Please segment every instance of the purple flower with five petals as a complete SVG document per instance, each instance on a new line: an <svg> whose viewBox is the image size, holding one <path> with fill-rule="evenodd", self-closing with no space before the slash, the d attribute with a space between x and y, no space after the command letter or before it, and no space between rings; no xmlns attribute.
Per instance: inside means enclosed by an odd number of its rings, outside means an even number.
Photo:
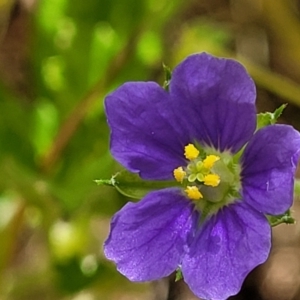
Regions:
<svg viewBox="0 0 300 300"><path fill-rule="evenodd" d="M105 103L108 122L111 129L111 151L114 158L130 171L139 174L143 179L156 180L174 180L178 185L151 192L137 203L128 203L112 218L110 234L104 245L104 251L107 258L115 262L119 271L132 281L148 281L163 278L180 268L185 282L198 297L205 299L226 299L240 290L243 281L249 272L267 259L271 245L271 229L265 214L276 215L284 213L292 205L294 175L300 152L300 134L288 125L271 125L256 131L255 86L243 66L234 60L217 58L203 53L189 56L174 69L168 92L153 82L132 82L126 83L107 96Z"/></svg>

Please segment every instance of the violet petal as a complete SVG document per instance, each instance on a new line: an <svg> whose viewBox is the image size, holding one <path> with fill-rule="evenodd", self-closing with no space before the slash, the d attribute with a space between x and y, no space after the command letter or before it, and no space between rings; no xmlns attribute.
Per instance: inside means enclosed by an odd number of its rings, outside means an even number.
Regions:
<svg viewBox="0 0 300 300"><path fill-rule="evenodd" d="M144 281L155 280L167 276L173 272L181 262L182 255L189 236L192 232L193 215L194 213L192 203L184 197L179 189L174 188L172 189L166 189L149 193L147 196L137 203L127 203L120 211L116 213L112 220L110 234L104 245L104 252L107 258L115 262L119 271L128 278L133 281Z"/></svg>
<svg viewBox="0 0 300 300"><path fill-rule="evenodd" d="M202 143L213 147L222 151L229 150L235 153L241 148L252 135L255 129L256 123L256 114L255 105L256 91L254 83L242 65L234 60L217 58L206 53L191 55L181 63L174 69L170 86L170 95L174 102L173 112L178 113L177 123L175 125L181 128L194 139Z"/></svg>
<svg viewBox="0 0 300 300"><path fill-rule="evenodd" d="M186 163L183 155L184 151L185 142L181 140L176 127L170 125L168 118L173 118L169 115L165 118L162 111L167 110L170 103L169 94L165 91L157 84L153 82L131 82L123 85L107 96L105 102L106 112L111 131L111 152L114 158L130 171L135 173L139 172L141 177L145 179L169 179L173 178L173 170L177 167Z"/></svg>
<svg viewBox="0 0 300 300"><path fill-rule="evenodd" d="M262 263L267 259L271 245L271 231L267 219L260 213L245 203L239 203L237 202L221 210L204 224L194 242L190 247L189 253L183 258L182 269L184 279L191 289L198 297L209 300L223 300L234 294L238 293L247 274L258 265Z"/></svg>
<svg viewBox="0 0 300 300"><path fill-rule="evenodd" d="M300 134L290 126L284 125L272 125L261 129L255 134L246 147L241 159L242 165L242 172L241 172L243 191L243 196L244 200L255 208L265 213L275 215L283 213L291 206L293 199L293 187L295 171L300 153Z"/></svg>

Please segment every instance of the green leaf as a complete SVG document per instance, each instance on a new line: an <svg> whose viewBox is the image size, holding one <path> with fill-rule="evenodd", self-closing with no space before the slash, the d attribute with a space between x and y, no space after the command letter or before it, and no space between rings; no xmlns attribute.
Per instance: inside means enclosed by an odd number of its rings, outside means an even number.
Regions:
<svg viewBox="0 0 300 300"><path fill-rule="evenodd" d="M106 185L111 186L115 188L122 194L130 198L136 199L140 199L144 197L148 192L174 186L178 186L178 184L175 180L173 181L156 181L144 180L139 177L139 175L123 170L114 175L111 179L107 180L103 179L97 180L94 181L99 185Z"/></svg>
<svg viewBox="0 0 300 300"><path fill-rule="evenodd" d="M274 111L274 113L267 112L265 113L261 113L257 114L257 130L266 126L275 124L285 108L286 108L287 104L284 104L282 105Z"/></svg>
<svg viewBox="0 0 300 300"><path fill-rule="evenodd" d="M267 216L268 219L271 226L274 227L281 224L285 223L286 224L293 224L295 223L295 219L291 216L290 210L289 210L283 214L275 216Z"/></svg>

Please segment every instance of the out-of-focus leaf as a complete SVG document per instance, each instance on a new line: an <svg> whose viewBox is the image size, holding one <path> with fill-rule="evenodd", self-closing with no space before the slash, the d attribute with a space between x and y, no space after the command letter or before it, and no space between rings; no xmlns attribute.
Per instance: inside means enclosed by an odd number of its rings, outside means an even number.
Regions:
<svg viewBox="0 0 300 300"><path fill-rule="evenodd" d="M33 119L34 124L33 125L33 133L32 137L33 143L36 149L36 153L38 156L42 154L47 150L55 135L56 131L58 127L58 113L56 108L50 101L44 100L40 100L37 104Z"/></svg>
<svg viewBox="0 0 300 300"><path fill-rule="evenodd" d="M14 97L8 92L0 86L0 109L1 113L0 122L0 161L5 155L13 156L21 163L30 167L34 167L34 149L33 144L31 141L31 126L32 106L27 104L22 103L22 99L19 100Z"/></svg>
<svg viewBox="0 0 300 300"><path fill-rule="evenodd" d="M54 266L58 275L57 280L57 284L60 290L68 294L74 293L83 289L96 280L100 276L103 271L99 266L100 262L96 261L97 267L93 273L88 274L82 271L82 261L79 257L75 256L65 261L58 261L54 262Z"/></svg>
<svg viewBox="0 0 300 300"><path fill-rule="evenodd" d="M25 206L22 201L14 201L13 199L9 199L9 194L7 199L0 199L0 207L1 211L0 216L2 215L0 226L0 238L2 242L2 246L0 249L0 268L1 274L6 266L7 267L12 257L13 253L12 253L16 246L18 233L21 227L24 220L24 214Z"/></svg>
<svg viewBox="0 0 300 300"><path fill-rule="evenodd" d="M137 50L137 54L141 61L147 65L151 66L155 64L159 63L162 56L162 47L160 37L157 32L151 31L146 31L142 36L139 42Z"/></svg>
<svg viewBox="0 0 300 300"><path fill-rule="evenodd" d="M59 91L63 89L65 85L64 72L65 67L63 57L59 56L52 56L44 60L42 68L42 72L44 79L45 83L49 89L53 90L54 91Z"/></svg>
<svg viewBox="0 0 300 300"><path fill-rule="evenodd" d="M40 28L46 30L49 34L54 33L57 29L57 25L59 24L59 20L64 16L64 11L65 11L68 0L52 0L54 1L41 0L39 2L37 18L38 23Z"/></svg>
<svg viewBox="0 0 300 300"><path fill-rule="evenodd" d="M146 3L145 1L135 0L127 0L125 6L123 1L114 1L114 5L112 7L111 16L110 14L111 19L110 19L113 26L122 36L128 36L139 26L141 26L142 21L145 21Z"/></svg>
<svg viewBox="0 0 300 300"><path fill-rule="evenodd" d="M72 257L77 255L81 255L86 247L88 238L88 236L86 233L87 228L86 223L57 221L53 225L50 229L49 235L49 239L51 248L50 250L57 260L64 261Z"/></svg>
<svg viewBox="0 0 300 300"><path fill-rule="evenodd" d="M0 189L14 191L16 197L21 197L27 205L30 205L38 208L42 214L42 220L43 226L47 229L50 225L58 216L60 209L60 203L55 201L49 183L42 178L37 176L35 172L11 157L6 156L0 161L2 169L0 176Z"/></svg>
<svg viewBox="0 0 300 300"><path fill-rule="evenodd" d="M102 21L97 23L94 28L91 42L91 46L89 62L90 67L89 78L89 83L93 84L101 78L105 73L109 67L111 60L121 48L123 46L124 42L120 37L115 29L111 25L110 23Z"/></svg>
<svg viewBox="0 0 300 300"><path fill-rule="evenodd" d="M213 23L206 19L201 20L196 22L195 21L185 25L182 29L182 33L181 38L174 55L175 59L175 65L186 57L192 53L203 52L203 51L217 55L222 56L224 50L229 43L231 39L231 35L229 31L225 28L217 25ZM172 53L174 50L172 48Z"/></svg>

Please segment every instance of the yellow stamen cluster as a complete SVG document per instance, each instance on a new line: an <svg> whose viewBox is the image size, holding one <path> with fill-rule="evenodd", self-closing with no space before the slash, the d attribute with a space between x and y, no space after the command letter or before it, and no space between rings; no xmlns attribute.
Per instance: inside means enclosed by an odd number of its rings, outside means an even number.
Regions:
<svg viewBox="0 0 300 300"><path fill-rule="evenodd" d="M197 158L199 154L199 150L192 144L187 144L189 145L185 146L184 150L185 150L184 154L186 158L186 159L191 160L192 160Z"/></svg>
<svg viewBox="0 0 300 300"><path fill-rule="evenodd" d="M187 186L187 189L186 187L185 191L188 197L189 198L193 200L198 200L202 198L203 198L203 196L199 190L196 186Z"/></svg>
<svg viewBox="0 0 300 300"><path fill-rule="evenodd" d="M216 187L220 184L220 176L211 172L211 170L216 162L220 160L220 157L216 155L207 155L203 161L198 158L200 151L192 144L188 144L184 149L184 154L185 158L191 161L185 169L181 166L173 170L173 175L177 182L182 184L185 179L191 184L193 183L193 185L188 185L185 190L187 197L193 200L198 200L204 197L197 186L197 182L199 184L203 184L207 186Z"/></svg>

